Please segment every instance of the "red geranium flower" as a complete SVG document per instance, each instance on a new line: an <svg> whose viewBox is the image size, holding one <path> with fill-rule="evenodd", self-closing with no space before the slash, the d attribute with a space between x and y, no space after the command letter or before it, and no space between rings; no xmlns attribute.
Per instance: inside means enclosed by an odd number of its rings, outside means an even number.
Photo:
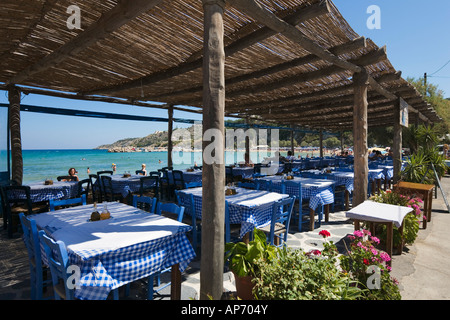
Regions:
<svg viewBox="0 0 450 320"><path fill-rule="evenodd" d="M319 235L323 236L325 238L331 236L330 232L329 232L326 230L321 230L319 233Z"/></svg>
<svg viewBox="0 0 450 320"><path fill-rule="evenodd" d="M370 263L368 259L363 259L363 263L366 265L369 265Z"/></svg>

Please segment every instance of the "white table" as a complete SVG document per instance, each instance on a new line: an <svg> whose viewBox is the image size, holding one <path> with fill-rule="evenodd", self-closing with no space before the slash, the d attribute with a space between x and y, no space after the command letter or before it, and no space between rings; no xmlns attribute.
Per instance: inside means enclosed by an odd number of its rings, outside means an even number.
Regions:
<svg viewBox="0 0 450 320"><path fill-rule="evenodd" d="M360 229L359 221L365 221L373 223L379 223L386 224L387 226L386 252L392 257L393 245L393 224L402 232L403 222L404 217L414 209L407 207L374 202L368 200L346 212L346 217L355 220L355 231Z"/></svg>
<svg viewBox="0 0 450 320"><path fill-rule="evenodd" d="M37 222L38 228L43 230L55 240L62 240L67 247L70 263L79 266L81 271L79 286L75 291L75 297L82 299L88 299L97 300L106 299L110 291L126 284L151 275L172 266L172 298L178 298L181 286L178 273L184 270L195 255L186 234L192 227L174 220L150 213L119 202L107 202L108 208L111 213L111 219L92 222L88 221L94 205L81 206L29 216ZM102 210L102 205L97 209Z"/></svg>

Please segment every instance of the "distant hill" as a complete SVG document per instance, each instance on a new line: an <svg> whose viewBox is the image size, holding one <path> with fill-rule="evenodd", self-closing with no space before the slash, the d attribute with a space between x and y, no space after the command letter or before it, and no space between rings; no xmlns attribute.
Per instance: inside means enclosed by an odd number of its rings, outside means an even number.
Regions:
<svg viewBox="0 0 450 320"><path fill-rule="evenodd" d="M122 139L110 144L100 145L94 149L106 149L129 148L146 148L150 149L157 148L163 148L167 147L168 143L168 131L156 131L156 132L140 138L128 138ZM192 135L194 126L184 129L189 131ZM173 141L173 146L177 145L177 141ZM174 133L180 129L174 129Z"/></svg>

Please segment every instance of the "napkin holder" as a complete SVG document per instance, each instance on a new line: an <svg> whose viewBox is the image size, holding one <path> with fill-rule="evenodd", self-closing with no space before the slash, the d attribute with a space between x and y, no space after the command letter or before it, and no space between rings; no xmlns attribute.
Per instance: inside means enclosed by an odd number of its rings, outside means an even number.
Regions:
<svg viewBox="0 0 450 320"><path fill-rule="evenodd" d="M53 180L48 179L44 181L44 185L53 185Z"/></svg>
<svg viewBox="0 0 450 320"><path fill-rule="evenodd" d="M227 188L225 191L225 195L227 196L232 195L236 195L237 193L235 189L233 188Z"/></svg>

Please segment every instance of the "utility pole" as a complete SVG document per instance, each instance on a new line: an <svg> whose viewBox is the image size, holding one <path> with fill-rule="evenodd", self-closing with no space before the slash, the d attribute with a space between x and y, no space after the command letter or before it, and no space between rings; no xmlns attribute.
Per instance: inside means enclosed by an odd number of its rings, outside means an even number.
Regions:
<svg viewBox="0 0 450 320"><path fill-rule="evenodd" d="M424 73L424 97L426 97L427 93L427 73Z"/></svg>

